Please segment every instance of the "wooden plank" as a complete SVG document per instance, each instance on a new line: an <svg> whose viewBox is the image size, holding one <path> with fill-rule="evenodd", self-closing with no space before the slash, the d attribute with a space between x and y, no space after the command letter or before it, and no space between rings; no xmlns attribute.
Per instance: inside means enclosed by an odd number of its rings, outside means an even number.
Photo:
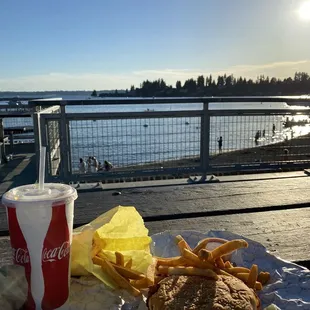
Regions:
<svg viewBox="0 0 310 310"><path fill-rule="evenodd" d="M121 190L121 195L112 196L117 190L90 192L79 192L79 197L76 202L75 215L75 223L84 223L89 221L106 211L118 205L131 206L135 206L143 217L149 217L163 215L170 215L183 214L186 218L187 214L203 212L232 209L239 210L246 208L262 208L272 206L278 206L306 204L310 201L308 191L310 184L310 178L296 178L292 179L270 180L244 182L233 182L198 185L193 185L124 189Z"/></svg>
<svg viewBox="0 0 310 310"><path fill-rule="evenodd" d="M225 230L233 232L252 239L263 244L271 253L284 259L294 261L310 261L310 239L306 237L310 235L310 208L300 210L292 210L268 212L223 216L173 220L146 223L150 235L167 230L195 230L205 232L212 230ZM10 245L8 236L0 238L0 266L4 264L10 263L11 259Z"/></svg>
<svg viewBox="0 0 310 310"><path fill-rule="evenodd" d="M308 237L310 233L310 208L299 210L291 210L268 212L254 213L212 217L208 217L188 219L170 220L158 222L149 222L145 224L149 231L152 234L167 230L195 230L205 232L212 230L225 230L233 232L252 239L263 244L271 253L284 259L292 261L303 261L310 260L310 240Z"/></svg>
<svg viewBox="0 0 310 310"><path fill-rule="evenodd" d="M187 185L141 188L121 189L121 195L115 196L112 194L119 190L112 190L104 191L100 190L92 191L79 191L79 196L75 204L75 224L82 224L90 221L105 212L118 205L129 206L135 206L143 217L154 217L162 216L165 218L180 216L184 217L213 215L211 213L220 211L225 212L243 210L247 208L251 212L256 210L259 211L267 210L276 206L285 209L287 205L294 206L308 206L310 200L308 190L310 186L310 178L306 177L300 177L298 178L263 180L256 181L228 182L198 185ZM5 210L0 207L0 231L7 230Z"/></svg>

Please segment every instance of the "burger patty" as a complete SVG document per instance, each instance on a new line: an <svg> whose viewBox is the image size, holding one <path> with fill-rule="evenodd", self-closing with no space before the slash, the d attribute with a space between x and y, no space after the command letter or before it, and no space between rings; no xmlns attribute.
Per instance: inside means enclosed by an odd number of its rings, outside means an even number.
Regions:
<svg viewBox="0 0 310 310"><path fill-rule="evenodd" d="M238 279L231 276L219 276L219 280L196 276L170 276L160 281L157 286L150 289L149 296L147 303L149 309L154 310L177 310L186 309L193 310L197 309L204 310L256 310L258 309L256 296L254 292Z"/></svg>

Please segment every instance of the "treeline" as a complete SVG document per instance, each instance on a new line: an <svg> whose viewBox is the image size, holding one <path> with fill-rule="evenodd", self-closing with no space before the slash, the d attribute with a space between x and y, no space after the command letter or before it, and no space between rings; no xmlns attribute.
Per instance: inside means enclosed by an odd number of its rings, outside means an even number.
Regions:
<svg viewBox="0 0 310 310"><path fill-rule="evenodd" d="M182 97L187 96L243 96L247 95L251 96L282 95L297 95L310 93L310 77L308 73L304 72L296 72L294 76L282 79L266 77L263 75L259 76L254 82L254 80L241 77L236 78L232 75L226 75L219 76L215 79L212 75L207 76L199 75L196 79L192 78L187 80L182 84L181 81L177 81L175 86L169 85L162 79L151 81L147 80L142 83L138 89L132 85L130 89L123 92L105 93L99 94L102 96L112 95L117 96L144 97L165 97L178 96Z"/></svg>

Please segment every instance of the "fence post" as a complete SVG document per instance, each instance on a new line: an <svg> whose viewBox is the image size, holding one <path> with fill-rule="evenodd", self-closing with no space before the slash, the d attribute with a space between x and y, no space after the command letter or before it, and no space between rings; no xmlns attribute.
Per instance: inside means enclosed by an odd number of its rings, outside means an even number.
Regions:
<svg viewBox="0 0 310 310"><path fill-rule="evenodd" d="M70 182L69 177L70 173L69 168L69 159L68 152L69 154L68 141L67 125L66 116L65 105L61 105L60 108L60 117L61 115L60 122L60 152L61 160L60 169L61 167L60 176L61 180L65 182Z"/></svg>
<svg viewBox="0 0 310 310"><path fill-rule="evenodd" d="M5 151L4 134L3 120L4 119L0 118L0 165L4 159Z"/></svg>
<svg viewBox="0 0 310 310"><path fill-rule="evenodd" d="M201 163L202 177L200 181L202 182L206 180L207 174L209 170L209 150L210 142L209 144L210 132L210 123L209 106L209 102L204 101L203 104L203 115L201 119L201 138L200 157Z"/></svg>
<svg viewBox="0 0 310 310"><path fill-rule="evenodd" d="M14 150L14 134L12 130L10 133L9 141L10 139L10 157L13 156Z"/></svg>

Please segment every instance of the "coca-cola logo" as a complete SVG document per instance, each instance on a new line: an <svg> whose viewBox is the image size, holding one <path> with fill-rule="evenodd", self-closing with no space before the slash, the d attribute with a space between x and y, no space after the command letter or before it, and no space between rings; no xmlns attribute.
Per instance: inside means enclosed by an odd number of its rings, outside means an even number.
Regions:
<svg viewBox="0 0 310 310"><path fill-rule="evenodd" d="M30 262L30 259L29 254L27 249L17 248L18 249L13 249L13 257L14 261L18 264L26 264Z"/></svg>
<svg viewBox="0 0 310 310"><path fill-rule="evenodd" d="M59 247L58 247L51 249L44 248L43 252L42 253L42 261L45 262L52 262L63 259L65 257L70 254L70 244L67 240ZM17 248L18 249L13 249L13 257L14 261L18 264L27 264L30 262L30 258L29 253L27 249Z"/></svg>
<svg viewBox="0 0 310 310"><path fill-rule="evenodd" d="M67 241L66 241L59 247L58 247L51 249L44 248L43 252L42 253L42 261L45 262L53 262L57 260L60 260L69 255L70 251L70 243Z"/></svg>

